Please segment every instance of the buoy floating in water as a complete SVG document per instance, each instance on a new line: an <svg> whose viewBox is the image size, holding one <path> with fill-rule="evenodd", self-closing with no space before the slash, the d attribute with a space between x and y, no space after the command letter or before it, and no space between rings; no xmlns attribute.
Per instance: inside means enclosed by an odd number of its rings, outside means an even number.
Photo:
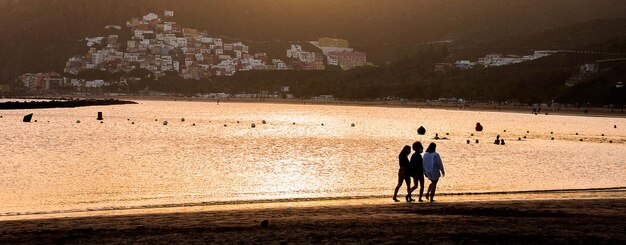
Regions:
<svg viewBox="0 0 626 245"><path fill-rule="evenodd" d="M77 125L78 124L82 122L79 120L76 121Z"/></svg>
<svg viewBox="0 0 626 245"><path fill-rule="evenodd" d="M155 122L159 120L157 119L155 119Z"/></svg>
<svg viewBox="0 0 626 245"><path fill-rule="evenodd" d="M426 129L422 126L421 125L419 129L418 127L417 133L420 135L425 135L426 133Z"/></svg>
<svg viewBox="0 0 626 245"><path fill-rule="evenodd" d="M192 126L196 126L195 122L194 124L193 122Z"/></svg>
<svg viewBox="0 0 626 245"><path fill-rule="evenodd" d="M130 123L134 125L136 123L134 122Z"/></svg>
<svg viewBox="0 0 626 245"><path fill-rule="evenodd" d="M252 122L251 128L255 128L257 126L253 123Z"/></svg>
<svg viewBox="0 0 626 245"><path fill-rule="evenodd" d="M609 143L613 143L612 139L611 141L610 139Z"/></svg>
<svg viewBox="0 0 626 245"><path fill-rule="evenodd" d="M353 123L352 122L351 127L355 127L356 125L357 124Z"/></svg>
<svg viewBox="0 0 626 245"><path fill-rule="evenodd" d="M224 127L227 127L227 124L224 124Z"/></svg>
<svg viewBox="0 0 626 245"><path fill-rule="evenodd" d="M529 133L529 131L526 132Z"/></svg>
<svg viewBox="0 0 626 245"><path fill-rule="evenodd" d="M551 140L555 140L555 138L553 137L551 137Z"/></svg>
<svg viewBox="0 0 626 245"><path fill-rule="evenodd" d="M105 122L101 121L100 120L100 124L103 124Z"/></svg>
<svg viewBox="0 0 626 245"><path fill-rule="evenodd" d="M185 122L185 118L181 118L181 122Z"/></svg>
<svg viewBox="0 0 626 245"><path fill-rule="evenodd" d="M600 135L604 137L605 135L606 134L602 134Z"/></svg>
<svg viewBox="0 0 626 245"><path fill-rule="evenodd" d="M268 123L264 120L262 120L262 124L266 124Z"/></svg>

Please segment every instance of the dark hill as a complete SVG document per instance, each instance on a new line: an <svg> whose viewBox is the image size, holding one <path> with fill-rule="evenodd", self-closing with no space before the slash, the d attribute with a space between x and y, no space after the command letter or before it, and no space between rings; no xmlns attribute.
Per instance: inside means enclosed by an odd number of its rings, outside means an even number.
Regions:
<svg viewBox="0 0 626 245"><path fill-rule="evenodd" d="M204 29L213 35L262 41L278 42L311 40L321 36L329 36L349 39L355 47L367 51L374 62L381 63L395 60L399 53L405 53L416 44L449 39L485 42L511 36L517 36L602 18L626 17L626 2L621 0L526 0L512 1L490 0L448 0L442 1L420 0L400 0L390 1L368 0L252 0L188 0L184 1L164 0L0 0L0 81L6 82L25 72L60 70L68 57L84 50L79 40L85 37L101 34L103 26L109 24L122 24L133 16L139 16L151 11L176 10L176 20L186 26Z"/></svg>

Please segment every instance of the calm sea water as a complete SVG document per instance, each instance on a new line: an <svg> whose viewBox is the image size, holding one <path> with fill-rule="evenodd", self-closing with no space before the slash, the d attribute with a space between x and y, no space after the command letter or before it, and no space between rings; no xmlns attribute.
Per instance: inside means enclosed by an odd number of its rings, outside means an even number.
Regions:
<svg viewBox="0 0 626 245"><path fill-rule="evenodd" d="M418 140L428 145L435 133L450 140L436 140L447 174L439 184L440 193L464 193L626 187L626 118L612 118L563 116L400 108L236 103L142 101L137 105L35 110L0 111L0 215L59 212L244 201L311 198L359 197L391 195L396 182L398 165L397 155L403 146ZM492 143L497 133L507 140L507 146L497 146ZM22 116L33 111L35 123L21 123ZM416 129L423 125L428 131L426 136L417 136ZM474 132L475 122L482 122L485 132ZM105 114L104 124L95 119L99 110ZM528 140L516 141L526 135Z"/></svg>

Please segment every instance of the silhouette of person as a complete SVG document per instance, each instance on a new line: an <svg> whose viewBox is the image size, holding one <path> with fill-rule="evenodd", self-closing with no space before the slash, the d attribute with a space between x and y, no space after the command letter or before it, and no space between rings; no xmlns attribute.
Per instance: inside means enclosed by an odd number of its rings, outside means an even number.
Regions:
<svg viewBox="0 0 626 245"><path fill-rule="evenodd" d="M497 137L494 143L494 144L499 145L500 143L500 135L497 135Z"/></svg>
<svg viewBox="0 0 626 245"><path fill-rule="evenodd" d="M505 145L505 141L503 138L500 142L500 145Z"/></svg>
<svg viewBox="0 0 626 245"><path fill-rule="evenodd" d="M394 192L393 199L396 202L400 202L397 198L397 194L399 190L402 185L403 181L406 182L407 188L407 200L411 199L410 198L410 171L409 173L410 167L410 162L408 156L411 152L411 147L407 145L403 147L403 148L398 157L399 161L398 182Z"/></svg>
<svg viewBox="0 0 626 245"><path fill-rule="evenodd" d="M445 176L445 171L440 155L436 151L436 143L431 143L427 149L423 157L424 174L431 182L428 188L425 196L427 200L430 199L430 202L435 202L434 197L435 197L436 187L440 177Z"/></svg>
<svg viewBox="0 0 626 245"><path fill-rule="evenodd" d="M479 132L482 131L483 131L483 126L479 123L477 123L475 129L475 130Z"/></svg>
<svg viewBox="0 0 626 245"><path fill-rule="evenodd" d="M423 145L419 141L413 143L412 148L414 152L410 159L411 172L411 176L413 179L414 186L410 189L410 196L417 189L419 184L420 188L419 193L419 197L418 201L423 202L422 198L424 189L424 181L425 183L424 177L423 160L421 154L423 151ZM415 201L412 198L411 201Z"/></svg>

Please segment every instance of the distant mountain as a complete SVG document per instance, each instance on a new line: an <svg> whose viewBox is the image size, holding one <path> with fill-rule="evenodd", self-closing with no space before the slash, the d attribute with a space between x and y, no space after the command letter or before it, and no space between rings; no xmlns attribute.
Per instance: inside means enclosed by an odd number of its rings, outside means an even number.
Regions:
<svg viewBox="0 0 626 245"><path fill-rule="evenodd" d="M487 53L491 53L498 52L508 54L522 54L531 50L580 50L595 51L611 53L626 53L626 18L619 18L615 19L602 19L579 23L567 26L544 30L535 33L504 37L496 40L478 42L475 40L468 40L459 44L472 51L467 51L467 55L472 56L481 56Z"/></svg>
<svg viewBox="0 0 626 245"><path fill-rule="evenodd" d="M207 30L212 35L278 43L311 40L326 36L349 39L352 46L368 52L372 61L380 64L390 61L395 61L399 54L412 53L414 45L443 40L460 40L464 42L486 43L504 38L521 36L598 19L626 17L626 0L517 0L513 1L493 0L397 0L391 1L369 0L195 0L17 0L0 0L0 83L7 82L23 72L61 70L67 58L85 50L79 40L87 36L103 35L106 24L122 24L132 17L169 9L176 11L175 20L185 26Z"/></svg>

